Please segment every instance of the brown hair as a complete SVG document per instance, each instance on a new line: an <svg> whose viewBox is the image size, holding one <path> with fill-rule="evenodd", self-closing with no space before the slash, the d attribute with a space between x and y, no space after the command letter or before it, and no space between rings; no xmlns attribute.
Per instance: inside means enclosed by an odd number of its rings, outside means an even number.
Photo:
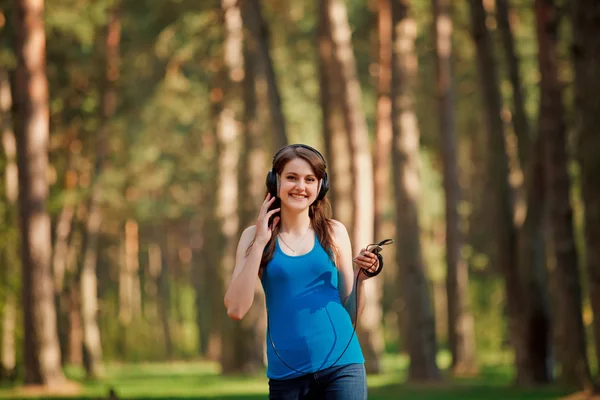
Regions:
<svg viewBox="0 0 600 400"><path fill-rule="evenodd" d="M333 226L331 206L326 196L322 200L317 200L310 205L309 210L309 215L312 226L322 247L328 252L331 259L334 263L337 255L337 248L333 239ZM297 158L301 158L309 163L317 179L321 182L325 176L326 172L326 166L322 158L312 150L301 147L288 147L278 153L277 157L273 161L273 169L279 176L287 163L292 160ZM276 239L279 233L281 222L273 229L272 235L263 252L260 265L260 275L266 266L273 258L276 246ZM277 197L270 207L269 210L281 207L281 200ZM247 250L249 252L254 243L253 239ZM270 224L275 216L280 216L279 212L271 217Z"/></svg>

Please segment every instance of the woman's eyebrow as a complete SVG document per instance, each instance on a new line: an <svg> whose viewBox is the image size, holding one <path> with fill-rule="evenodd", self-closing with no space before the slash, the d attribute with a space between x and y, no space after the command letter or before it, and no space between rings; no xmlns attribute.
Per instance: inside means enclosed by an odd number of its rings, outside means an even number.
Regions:
<svg viewBox="0 0 600 400"><path fill-rule="evenodd" d="M297 176L301 175L301 174L294 172L287 172L283 174L286 175L293 175ZM308 177L316 177L315 174L311 173L304 176Z"/></svg>

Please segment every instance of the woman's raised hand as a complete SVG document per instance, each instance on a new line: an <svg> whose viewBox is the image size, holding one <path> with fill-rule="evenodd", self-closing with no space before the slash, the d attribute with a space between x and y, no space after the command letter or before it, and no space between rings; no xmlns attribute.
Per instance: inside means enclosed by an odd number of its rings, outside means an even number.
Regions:
<svg viewBox="0 0 600 400"><path fill-rule="evenodd" d="M272 205L276 198L277 197L271 197L270 193L268 193L260 209L257 220L256 225L255 241L258 241L263 244L266 245L270 239L274 228L278 223L280 219L280 216L275 217L273 221L271 226L269 226L269 220L272 215L280 211L280 208L276 208L269 211L269 207Z"/></svg>
<svg viewBox="0 0 600 400"><path fill-rule="evenodd" d="M363 270L375 274L379 267L379 260L377 256L373 252L369 251L364 247L357 256L353 260L355 264L359 267L355 272L360 274L359 280L367 280L370 276L365 273L359 273Z"/></svg>

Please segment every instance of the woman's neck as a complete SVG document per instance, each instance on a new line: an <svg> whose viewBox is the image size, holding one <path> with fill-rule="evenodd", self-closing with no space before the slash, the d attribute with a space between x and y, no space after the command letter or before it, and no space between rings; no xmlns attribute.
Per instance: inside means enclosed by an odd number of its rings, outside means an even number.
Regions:
<svg viewBox="0 0 600 400"><path fill-rule="evenodd" d="M292 213L283 209L281 211L281 225L280 232L295 235L301 235L305 234L310 226L311 221L308 212L296 213Z"/></svg>

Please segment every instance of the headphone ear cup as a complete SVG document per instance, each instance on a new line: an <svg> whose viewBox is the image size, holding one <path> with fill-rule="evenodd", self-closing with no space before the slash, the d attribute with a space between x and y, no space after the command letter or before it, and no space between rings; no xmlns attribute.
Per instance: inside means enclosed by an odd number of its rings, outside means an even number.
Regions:
<svg viewBox="0 0 600 400"><path fill-rule="evenodd" d="M272 197L277 197L278 191L278 185L277 174L272 170L270 170L267 175L266 182L266 186L268 190Z"/></svg>
<svg viewBox="0 0 600 400"><path fill-rule="evenodd" d="M317 195L317 200L320 200L324 198L327 193L329 189L328 176L326 172L321 182L321 185L318 196Z"/></svg>

